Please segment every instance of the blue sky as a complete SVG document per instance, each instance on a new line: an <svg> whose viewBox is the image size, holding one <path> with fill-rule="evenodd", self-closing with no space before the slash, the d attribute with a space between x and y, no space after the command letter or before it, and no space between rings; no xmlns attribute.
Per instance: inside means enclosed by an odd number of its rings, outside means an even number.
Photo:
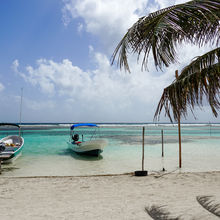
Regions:
<svg viewBox="0 0 220 220"><path fill-rule="evenodd" d="M161 72L156 71L151 57L149 64L149 71L142 72L140 66L136 61L135 57L130 57L131 74L121 71L115 66L110 66L110 58L116 46L128 28L141 16L170 5L185 2L184 0L171 1L147 0L28 0L1 0L0 5L0 25L1 29L0 42L0 99L1 103L0 122L18 122L21 88L23 89L22 122L152 122L155 110L163 89L173 81L175 69L180 69L194 57L210 49L209 45L201 49L190 45L181 46L179 51L180 63L173 65ZM204 106L203 110L196 110L197 121L190 114L185 122L220 122L219 118L213 117L208 106ZM165 122L169 120L162 116L160 121ZM126 3L126 11L124 6Z"/></svg>

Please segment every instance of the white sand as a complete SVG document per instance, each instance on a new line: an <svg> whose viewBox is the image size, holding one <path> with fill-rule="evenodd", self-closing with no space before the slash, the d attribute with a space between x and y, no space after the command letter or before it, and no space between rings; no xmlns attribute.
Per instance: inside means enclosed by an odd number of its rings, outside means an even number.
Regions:
<svg viewBox="0 0 220 220"><path fill-rule="evenodd" d="M145 210L145 207L154 205L161 206L175 216L185 220L188 219L214 219L220 219L206 210L196 201L196 196L207 195L212 195L220 204L220 172L210 172L208 173L177 173L167 174L157 178L152 174L146 177L137 177L129 175L114 176L82 177L54 177L20 178L0 177L0 219L9 220L62 219L130 219L146 219L152 219Z"/></svg>

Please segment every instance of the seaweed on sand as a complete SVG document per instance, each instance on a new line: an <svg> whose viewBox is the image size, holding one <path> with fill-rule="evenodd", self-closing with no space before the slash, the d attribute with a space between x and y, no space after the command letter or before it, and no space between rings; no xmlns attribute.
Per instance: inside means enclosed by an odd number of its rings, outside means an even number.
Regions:
<svg viewBox="0 0 220 220"><path fill-rule="evenodd" d="M197 196L196 198L199 204L204 208L213 214L219 217L220 217L220 203L217 203L214 198L214 196Z"/></svg>
<svg viewBox="0 0 220 220"><path fill-rule="evenodd" d="M164 207L165 206L159 206L153 205L149 207L145 207L146 212L155 220L180 220L180 218L178 217L172 217L170 213L170 212L167 211Z"/></svg>

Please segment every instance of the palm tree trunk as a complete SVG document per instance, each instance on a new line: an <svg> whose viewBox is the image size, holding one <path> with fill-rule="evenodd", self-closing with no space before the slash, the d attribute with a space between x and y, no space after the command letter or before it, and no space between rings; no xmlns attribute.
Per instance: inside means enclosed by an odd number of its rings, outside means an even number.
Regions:
<svg viewBox="0 0 220 220"><path fill-rule="evenodd" d="M181 133L180 118L180 112L178 115L178 130L179 144L179 168L183 167L182 166L182 162L181 147ZM178 78L178 70L175 71L176 79Z"/></svg>

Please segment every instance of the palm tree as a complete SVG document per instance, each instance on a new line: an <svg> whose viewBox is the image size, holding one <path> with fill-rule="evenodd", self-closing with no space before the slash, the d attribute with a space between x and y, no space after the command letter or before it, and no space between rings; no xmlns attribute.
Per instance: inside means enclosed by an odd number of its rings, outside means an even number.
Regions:
<svg viewBox="0 0 220 220"><path fill-rule="evenodd" d="M204 96L206 97L214 115L217 116L217 111L220 107L219 97L220 79L220 48L218 47L220 39L220 0L194 0L186 3L172 6L155 12L140 18L127 32L114 51L112 58L112 65L115 61L117 56L117 62L120 67L130 72L128 61L128 53L134 53L138 55L136 59L140 59L143 54L142 69L147 69L148 58L151 50L153 55L155 66L160 68L167 67L172 63L177 62L177 45L185 42L197 45L200 47L208 43L213 45L217 48L199 57L198 57L182 70L180 74L174 82L169 87L165 88L159 103L155 114L155 118L159 119L159 115L164 107L165 113L172 122L172 116L176 120L181 116L187 116L187 106L193 111L195 105L203 106Z"/></svg>

